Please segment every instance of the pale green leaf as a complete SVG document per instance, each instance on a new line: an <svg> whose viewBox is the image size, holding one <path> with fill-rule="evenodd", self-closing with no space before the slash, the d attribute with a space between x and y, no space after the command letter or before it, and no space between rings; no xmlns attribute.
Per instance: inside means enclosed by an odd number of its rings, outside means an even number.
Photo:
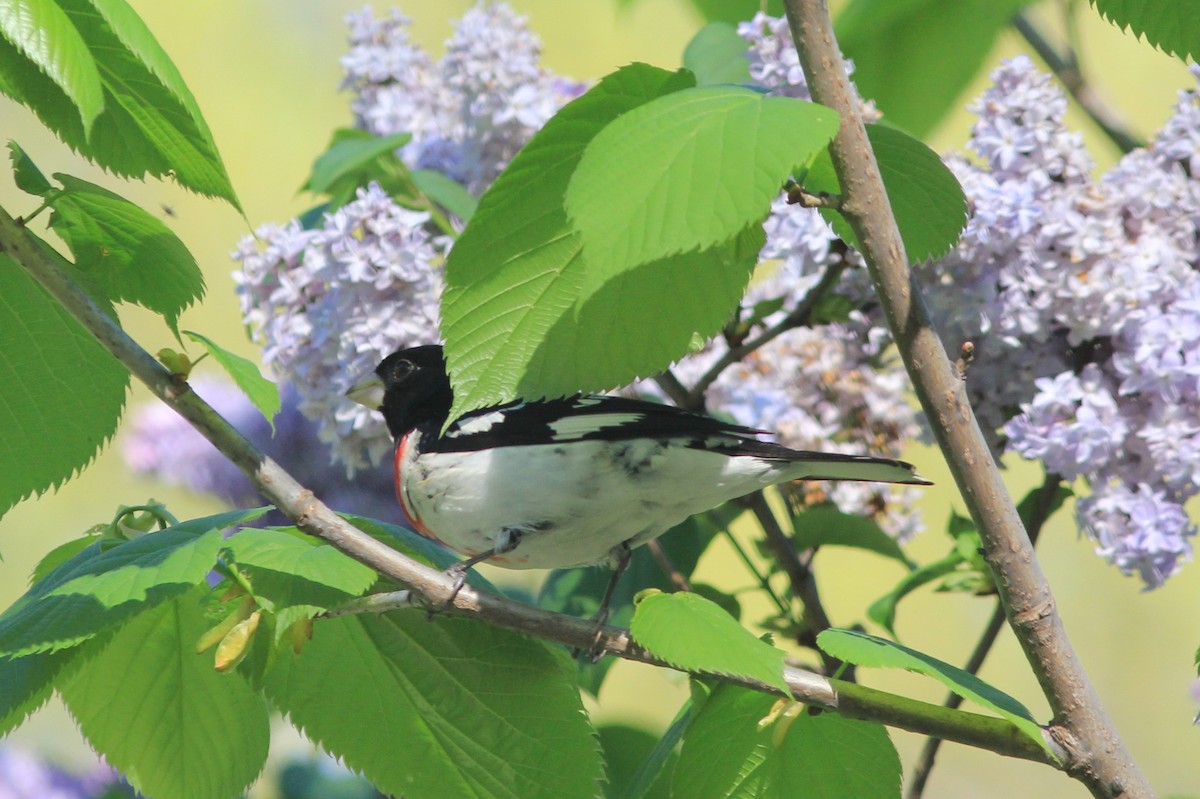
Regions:
<svg viewBox="0 0 1200 799"><path fill-rule="evenodd" d="M0 514L25 497L59 485L92 460L101 445L112 436L124 404L129 375L78 322L40 287L19 264L0 253L0 387L0 404L7 424L0 439Z"/></svg>
<svg viewBox="0 0 1200 799"><path fill-rule="evenodd" d="M1200 0L1090 0L1103 17L1124 30L1128 30L1160 50L1183 59L1200 60L1200 28L1196 25L1200 15Z"/></svg>
<svg viewBox="0 0 1200 799"><path fill-rule="evenodd" d="M204 279L197 262L180 239L158 218L120 196L92 183L61 173L53 176L63 184L64 190L53 195L51 225L67 244L76 258L77 265L100 283L113 301L133 302L163 315L169 327L175 332L179 314L204 294Z"/></svg>
<svg viewBox="0 0 1200 799"><path fill-rule="evenodd" d="M831 712L811 715L799 704L792 705L789 713L770 715L779 709L772 697L730 685L717 686L689 727L676 769L672 796L681 799L779 799L794 797L809 799L892 799L900 796L900 761L884 727L878 724L844 719Z"/></svg>
<svg viewBox="0 0 1200 799"><path fill-rule="evenodd" d="M364 131L352 130L334 140L329 147L314 163L311 175L304 188L315 193L326 193L338 181L373 161L382 155L392 153L412 139L411 134L405 133L384 137L376 137Z"/></svg>
<svg viewBox="0 0 1200 799"><path fill-rule="evenodd" d="M789 690L783 678L784 652L755 637L716 604L693 593L681 592L673 594L657 593L644 597L637 605L629 630L638 643L673 666L692 672L730 675L757 680L789 694Z"/></svg>
<svg viewBox="0 0 1200 799"><path fill-rule="evenodd" d="M412 181L422 193L465 222L469 222L478 206L478 200L470 194L463 185L434 170L416 169L411 172Z"/></svg>
<svg viewBox="0 0 1200 799"><path fill-rule="evenodd" d="M736 27L732 23L718 21L706 24L691 40L686 47L683 57L683 66L695 74L697 85L702 86L726 84L742 84L750 82L748 42L738 35Z"/></svg>
<svg viewBox="0 0 1200 799"><path fill-rule="evenodd" d="M840 11L835 24L839 45L855 66L854 83L865 98L874 99L889 121L921 137L928 135L952 108L960 104L960 96L991 54L994 43L1014 13L1031 0L853 0Z"/></svg>
<svg viewBox="0 0 1200 799"><path fill-rule="evenodd" d="M562 204L567 185L588 142L611 120L659 95L690 85L690 77L635 63L608 76L582 96L563 108L518 154L480 200L479 207L449 255L445 271L446 288L442 304L442 330L456 402L450 416L512 398L517 384L552 327L574 313L584 276L579 236L572 230Z"/></svg>
<svg viewBox="0 0 1200 799"><path fill-rule="evenodd" d="M396 612L381 616L353 616L321 621L298 658L280 658L266 677L266 691L272 702L308 737L368 777L382 792L415 799L467 796L483 799L591 799L598 793L601 765L597 742L570 676L571 665L543 644L471 619L445 618L432 623L421 612Z"/></svg>
<svg viewBox="0 0 1200 799"><path fill-rule="evenodd" d="M276 634L283 635L290 624L302 618L308 618L343 604L367 591L379 579L373 570L352 559L332 546L292 528L274 529L245 528L229 539L226 546L229 562L247 582L258 604L277 615Z"/></svg>
<svg viewBox="0 0 1200 799"><path fill-rule="evenodd" d="M951 171L930 148L896 128L876 124L867 126L867 133L878 162L883 183L910 263L918 263L945 255L956 243L967 220L967 202L961 187ZM803 182L804 187L811 191L838 194L841 190L827 150L813 164ZM858 246L857 238L847 221L834 209L822 209L821 213L841 238L852 246Z"/></svg>
<svg viewBox="0 0 1200 799"><path fill-rule="evenodd" d="M897 561L909 569L913 566L895 539L887 534L873 521L863 516L841 512L835 505L808 507L793 517L793 543L797 549L804 550L826 545L851 547L874 552Z"/></svg>
<svg viewBox="0 0 1200 799"><path fill-rule="evenodd" d="M985 682L977 676L945 662L897 643L856 631L829 628L818 635L817 643L823 651L836 658L864 667L881 667L900 668L926 675L939 681L955 694L974 702L981 707L996 713L1011 722L1026 735L1043 747L1047 746L1041 729L1024 706L1014 698Z"/></svg>
<svg viewBox="0 0 1200 799"><path fill-rule="evenodd" d="M274 417L280 411L281 401L278 386L263 376L255 363L223 348L205 336L191 331L183 331L186 336L203 345L212 358L220 365L264 416L274 429Z"/></svg>
<svg viewBox="0 0 1200 799"><path fill-rule="evenodd" d="M209 655L197 654L194 645L210 624L200 604L205 588L196 589L136 616L105 642L98 642L86 663L59 686L59 694L90 744L140 792L148 796L181 799L235 799L261 773L269 744L269 720L265 702L238 673L218 674Z"/></svg>
<svg viewBox="0 0 1200 799"><path fill-rule="evenodd" d="M636 266L681 253L706 249L729 241L752 224L761 224L786 180L824 147L837 131L838 115L830 109L790 97L768 97L748 89L733 87L704 87L674 92L634 108L603 128L588 145L567 188L565 206L572 225L580 234L587 263L589 284L595 287Z"/></svg>
<svg viewBox="0 0 1200 799"><path fill-rule="evenodd" d="M53 190L53 186L36 166L26 152L14 141L9 140L8 147L13 167L14 181L18 188L27 193L37 196L45 196Z"/></svg>
<svg viewBox="0 0 1200 799"><path fill-rule="evenodd" d="M87 131L73 102L51 79L31 65L15 47L0 38L0 91L28 107L68 146L111 172L123 177L172 176L181 186L204 195L222 198L241 209L213 140L194 101L167 58L141 22L122 0L58 0L57 5L64 11L84 41L97 67L104 92L104 108Z"/></svg>
<svg viewBox="0 0 1200 799"><path fill-rule="evenodd" d="M80 651L76 649L32 654L17 658L0 657L0 736L5 735L20 725L30 715L37 710L50 698L55 680Z"/></svg>
<svg viewBox="0 0 1200 799"><path fill-rule="evenodd" d="M0 35L58 87L76 108L85 135L89 132L94 121L104 108L105 101L100 75L92 54L74 24L55 0L4 0L0 5Z"/></svg>
<svg viewBox="0 0 1200 799"><path fill-rule="evenodd" d="M116 544L109 541L98 541L48 573L0 617L0 655L17 656L75 646L143 611L179 595L202 581L216 563L216 555L222 544L221 529L247 522L266 512L265 508L246 511L235 511L183 522L168 529Z"/></svg>

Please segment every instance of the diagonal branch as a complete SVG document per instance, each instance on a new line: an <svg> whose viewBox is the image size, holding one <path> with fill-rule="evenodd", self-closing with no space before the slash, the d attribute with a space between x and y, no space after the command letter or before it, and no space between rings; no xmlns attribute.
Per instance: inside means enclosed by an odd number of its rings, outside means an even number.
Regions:
<svg viewBox="0 0 1200 799"><path fill-rule="evenodd" d="M842 115L839 131L829 147L843 193L842 212L855 231L893 335L930 424L982 538L984 554L992 570L1010 623L1054 713L1053 733L1069 754L1067 769L1098 797L1140 799L1154 795L1107 715L1067 637L1047 581L969 403L961 376L956 373L932 325L917 284L913 281L902 242L860 114L858 100L845 73L825 0L785 0L785 10L812 98Z"/></svg>
<svg viewBox="0 0 1200 799"><path fill-rule="evenodd" d="M26 269L116 359L166 404L177 412L252 480L257 489L303 530L318 537L382 575L408 587L412 593L401 598L393 596L398 608L415 604L452 614L475 616L497 626L577 649L592 650L670 668L634 642L628 631L544 610L475 589L468 584L457 590L453 578L412 559L369 536L342 519L277 464L260 451L188 387L187 382L171 374L133 340L57 264L42 252L24 226L0 208L0 250ZM1048 732L1043 734L1045 747L1031 739L1006 720L958 711L837 681L795 668L785 668L784 677L796 700L842 713L850 718L870 720L1057 767L1065 754ZM754 690L775 693L775 689L751 679L732 675L709 675Z"/></svg>

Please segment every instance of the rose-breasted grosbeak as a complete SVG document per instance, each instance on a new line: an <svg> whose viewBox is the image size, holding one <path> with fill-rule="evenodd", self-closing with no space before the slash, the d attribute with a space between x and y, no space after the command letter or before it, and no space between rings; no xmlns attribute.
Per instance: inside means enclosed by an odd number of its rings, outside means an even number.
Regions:
<svg viewBox="0 0 1200 799"><path fill-rule="evenodd" d="M767 486L798 479L847 480L926 484L907 462L866 456L799 451L757 439L757 431L661 404L614 396L584 395L558 399L514 402L467 413L442 433L453 397L441 346L423 346L395 352L346 394L353 400L382 412L394 440L396 493L405 514L417 531L468 557L454 569L460 581L470 567L483 561L514 569L574 567L610 561L620 573L633 547L646 543L690 516Z"/></svg>

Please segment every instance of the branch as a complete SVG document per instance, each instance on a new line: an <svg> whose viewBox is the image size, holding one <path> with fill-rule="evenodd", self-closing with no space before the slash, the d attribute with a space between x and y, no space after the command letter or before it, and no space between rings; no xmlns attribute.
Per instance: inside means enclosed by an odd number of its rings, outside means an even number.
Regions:
<svg viewBox="0 0 1200 799"><path fill-rule="evenodd" d="M858 100L844 72L825 0L784 0L790 28L813 99L841 114L840 130L829 147L843 193L842 212L855 231L890 328L931 427L981 535L985 557L991 567L1009 621L1041 685L1054 715L1053 733L1068 752L1067 769L1097 797L1152 798L1153 791L1128 752L1070 644L1045 577L966 396L965 385L954 370L932 326L918 286L912 279L907 258L860 115Z"/></svg>
<svg viewBox="0 0 1200 799"><path fill-rule="evenodd" d="M1014 28L1021 34L1080 107L1123 154L1145 146L1145 142L1131 132L1086 80L1079 67L1073 52L1069 47L1066 55L1061 55L1024 13L1016 13L1011 20Z"/></svg>
<svg viewBox="0 0 1200 799"><path fill-rule="evenodd" d="M816 645L816 635L832 626L822 602L814 576L809 566L802 561L791 541L781 528L777 519L770 507L763 491L758 491L743 498L742 502L753 512L764 532L766 543L776 561L788 576L794 594L800 600L803 610L803 630L799 643L816 650L820 654L826 673L835 673L842 664L840 660L831 657Z"/></svg>
<svg viewBox="0 0 1200 799"><path fill-rule="evenodd" d="M1036 499L1028 527L1031 544L1035 544L1044 525L1052 512L1062 478L1058 474L1047 474L1041 487L1037 490ZM1005 616L1003 604L997 601L990 618L963 669L977 675L1004 626ZM910 778L906 799L921 799L942 741L938 737L927 738ZM951 692L943 703L944 708L955 709L962 705L963 698L957 694Z"/></svg>
<svg viewBox="0 0 1200 799"><path fill-rule="evenodd" d="M686 400L681 406L689 410L703 410L705 391L718 379L725 369L789 330L808 324L818 302L840 279L848 264L843 260L827 266L818 282L785 318L755 338L731 348L707 370L688 392Z"/></svg>
<svg viewBox="0 0 1200 799"><path fill-rule="evenodd" d="M668 667L633 641L628 631L548 611L474 589L468 584L457 590L452 577L409 558L350 525L259 450L189 388L187 382L171 374L95 304L63 270L40 250L23 226L0 207L0 250L24 267L114 357L166 404L177 412L249 477L259 491L300 528L322 539L350 557L409 588L411 593L390 598L404 608L413 604L414 594L420 607L441 609L450 614L475 616L497 626L577 649L612 654L627 659ZM852 718L870 720L987 749L1012 757L1057 765L1048 751L1005 720L955 711L850 684L842 684L812 673L786 667L784 677L796 700L840 712ZM770 686L742 677L723 675L716 678L754 690L776 693ZM1058 746L1047 732L1043 738L1053 752Z"/></svg>

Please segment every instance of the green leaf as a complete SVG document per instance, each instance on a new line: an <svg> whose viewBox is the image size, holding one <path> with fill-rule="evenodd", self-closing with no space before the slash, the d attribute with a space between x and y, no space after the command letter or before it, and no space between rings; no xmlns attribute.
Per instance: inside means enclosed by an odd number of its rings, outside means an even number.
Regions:
<svg viewBox="0 0 1200 799"><path fill-rule="evenodd" d="M953 573L964 563L961 555L956 551L944 558L918 568L900 580L894 589L877 600L869 607L867 613L869 618L884 627L893 637L897 637L894 627L897 605L899 601L916 589L945 575Z"/></svg>
<svg viewBox="0 0 1200 799"><path fill-rule="evenodd" d="M719 21L706 24L691 40L686 47L683 57L683 66L695 74L697 86L728 84L738 85L750 82L748 42L739 35L734 24Z"/></svg>
<svg viewBox="0 0 1200 799"><path fill-rule="evenodd" d="M515 388L551 327L575 315L584 277L580 238L568 222L562 203L571 176L588 142L610 121L657 96L687 86L691 77L635 63L606 77L584 95L567 105L532 138L481 198L478 209L449 254L445 270L446 288L442 303L442 329L455 396L452 418L471 408L483 407L515 396ZM588 333L589 340L598 341L602 333ZM653 335L642 330L646 341L653 341Z"/></svg>
<svg viewBox="0 0 1200 799"><path fill-rule="evenodd" d="M1089 0L1103 17L1119 27L1132 33L1160 50L1183 59L1190 58L1194 61L1200 60L1200 33L1197 29L1196 21L1200 16L1200 0Z"/></svg>
<svg viewBox="0 0 1200 799"><path fill-rule="evenodd" d="M901 763L886 728L881 724L848 719L833 713L805 714L794 720L784 741L781 757L789 764L804 765L784 775L785 784L802 779L807 796L852 796L856 799L898 799L901 795Z"/></svg>
<svg viewBox="0 0 1200 799"><path fill-rule="evenodd" d="M428 197L465 222L470 222L478 205L478 200L470 194L464 186L437 171L425 169L419 169L411 171L411 178L418 189Z"/></svg>
<svg viewBox="0 0 1200 799"><path fill-rule="evenodd" d="M0 655L17 656L75 646L153 606L184 593L203 580L214 565L222 541L221 530L260 517L267 509L234 511L181 523L168 529L114 545L98 541L47 574L0 617Z"/></svg>
<svg viewBox="0 0 1200 799"><path fill-rule="evenodd" d="M213 669L211 656L196 654L195 643L209 625L200 602L206 589L198 588L137 616L92 654L91 659L59 687L59 693L90 744L142 794L183 799L208 799L238 796L262 771L270 738L268 712L264 701L237 673L221 674Z"/></svg>
<svg viewBox="0 0 1200 799"><path fill-rule="evenodd" d="M835 26L842 52L855 63L854 82L864 97L874 99L889 121L921 137L926 137L953 107L992 51L995 41L1013 14L1030 0L852 0L838 15Z"/></svg>
<svg viewBox="0 0 1200 799"><path fill-rule="evenodd" d="M103 109L87 131L73 102L54 81L37 69L12 45L0 38L0 91L33 110L45 125L74 150L121 177L171 176L182 186L203 195L223 198L241 210L211 135L193 99L172 63L134 12L121 0L57 0L85 43L99 73L104 95Z"/></svg>
<svg viewBox="0 0 1200 799"><path fill-rule="evenodd" d="M801 705L792 702L782 714L772 697L731 685L719 685L689 727L675 772L673 796L690 799L783 799L787 797L853 797L857 799L890 799L899 797L901 769L898 756L883 725L845 719L833 713L810 714Z"/></svg>
<svg viewBox="0 0 1200 799"><path fill-rule="evenodd" d="M787 685L783 678L784 652L753 636L716 604L693 593L681 592L673 594L659 593L644 597L638 604L629 630L637 642L672 665L687 671L744 677L760 681L790 695Z"/></svg>
<svg viewBox="0 0 1200 799"><path fill-rule="evenodd" d="M50 223L75 255L77 265L100 283L113 301L133 302L163 315L169 327L176 333L179 314L204 294L204 280L198 264L179 238L161 221L138 206L103 188L69 175L54 173L66 190L53 196L51 203L55 212Z"/></svg>
<svg viewBox="0 0 1200 799"><path fill-rule="evenodd" d="M0 657L0 736L5 735L20 725L30 715L41 707L50 697L55 681L65 667L71 663L78 654L78 650L61 650L56 652L32 654L17 658Z"/></svg>
<svg viewBox="0 0 1200 799"><path fill-rule="evenodd" d="M45 196L52 191L53 187L23 149L14 141L9 140L8 147L13 167L14 181L19 189L27 193L38 196Z"/></svg>
<svg viewBox="0 0 1200 799"><path fill-rule="evenodd" d="M871 520L862 516L839 511L836 506L828 505L808 508L793 517L793 541L797 549L810 549L826 545L844 546L868 550L897 561L911 570L913 565L896 541Z"/></svg>
<svg viewBox="0 0 1200 799"><path fill-rule="evenodd" d="M124 404L129 375L78 322L39 286L20 265L0 253L0 387L0 407L5 408L6 422L0 441L0 515L22 498L60 485L92 459L101 445L112 436Z"/></svg>
<svg viewBox="0 0 1200 799"><path fill-rule="evenodd" d="M610 771L610 799L639 799L658 796L660 787L668 787L678 758L674 751L688 728L695 714L696 702L690 698L680 709L664 734L622 785L617 783Z"/></svg>
<svg viewBox="0 0 1200 799"><path fill-rule="evenodd" d="M374 571L343 554L332 546L292 528L286 530L245 528L228 540L227 549L232 559L230 565L246 580L258 604L277 615L276 636L283 635L290 624L341 605L367 591L378 578Z"/></svg>
<svg viewBox="0 0 1200 799"><path fill-rule="evenodd" d="M1043 747L1047 747L1040 728L1026 708L1015 699L972 674L931 656L911 649L897 643L856 631L829 628L818 635L817 643L823 651L836 658L864 667L881 667L900 668L926 675L939 681L955 694L999 715L1012 723L1026 735Z"/></svg>
<svg viewBox="0 0 1200 799"><path fill-rule="evenodd" d="M572 224L580 233L587 263L586 285L593 291L619 275L651 261L721 245L767 217L771 202L793 171L807 164L830 141L837 130L839 117L830 109L792 98L765 96L758 92L738 87L704 87L674 92L634 108L604 127L588 145L566 190L565 205ZM707 280L708 271L694 275L697 283ZM732 312L737 298L733 298L726 313Z"/></svg>
<svg viewBox="0 0 1200 799"><path fill-rule="evenodd" d="M867 125L866 130L878 162L883 182L910 262L917 263L945 255L956 243L967 219L966 198L954 175L935 153L921 142L895 128L882 125ZM839 194L841 190L828 153L824 151L813 165L802 183L809 191ZM821 213L841 238L852 246L858 247L858 240L849 224L841 214L831 209L821 209Z"/></svg>
<svg viewBox="0 0 1200 799"><path fill-rule="evenodd" d="M466 796L482 799L589 799L597 794L601 765L596 738L584 714L578 691L569 678L569 665L548 646L471 619L446 618L430 623L422 612L395 612L380 616L354 616L321 621L299 658L280 658L266 677L266 695L306 736L369 778L382 792L415 799Z"/></svg>
<svg viewBox="0 0 1200 799"><path fill-rule="evenodd" d="M216 362L221 365L238 386L264 416L274 429L274 417L280 411L281 401L278 386L263 376L255 363L222 348L210 339L200 334L190 331L184 331L185 335L203 345Z"/></svg>
<svg viewBox="0 0 1200 799"><path fill-rule="evenodd" d="M658 739L648 731L623 724L600 726L598 733L605 759L608 789L605 795L611 799L627 799L647 797L651 799L669 799L669 776L677 756L669 747L663 755L662 760L654 774L652 784L632 794L629 789L639 787L631 785L631 781L649 753L654 750Z"/></svg>
<svg viewBox="0 0 1200 799"><path fill-rule="evenodd" d="M335 132L333 141L327 150L315 161L312 172L304 188L315 193L327 193L335 183L360 170L383 155L391 154L411 140L411 134L403 133L385 137L376 137L369 133L355 129L342 129Z"/></svg>
<svg viewBox="0 0 1200 799"><path fill-rule="evenodd" d="M0 4L0 35L58 87L77 109L84 134L89 132L93 123L104 107L104 95L100 75L91 52L71 20L54 0L10 0Z"/></svg>

